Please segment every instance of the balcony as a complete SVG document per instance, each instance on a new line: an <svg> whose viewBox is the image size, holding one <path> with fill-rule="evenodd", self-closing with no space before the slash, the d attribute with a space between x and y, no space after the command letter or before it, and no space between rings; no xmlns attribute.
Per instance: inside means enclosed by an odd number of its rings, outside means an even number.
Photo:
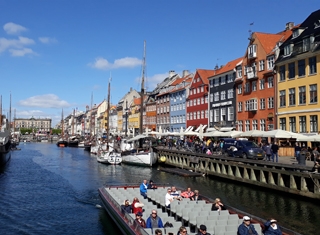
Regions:
<svg viewBox="0 0 320 235"><path fill-rule="evenodd" d="M257 57L257 53L255 52L250 52L252 53L248 53L248 59L253 59Z"/></svg>
<svg viewBox="0 0 320 235"><path fill-rule="evenodd" d="M247 67L247 79L256 79L258 78L256 68L254 67Z"/></svg>

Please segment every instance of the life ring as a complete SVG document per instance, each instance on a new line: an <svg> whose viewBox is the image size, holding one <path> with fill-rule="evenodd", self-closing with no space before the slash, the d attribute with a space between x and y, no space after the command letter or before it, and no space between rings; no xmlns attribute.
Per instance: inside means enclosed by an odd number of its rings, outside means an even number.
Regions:
<svg viewBox="0 0 320 235"><path fill-rule="evenodd" d="M164 163L166 161L166 157L165 156L161 156L160 158L159 156L159 162Z"/></svg>

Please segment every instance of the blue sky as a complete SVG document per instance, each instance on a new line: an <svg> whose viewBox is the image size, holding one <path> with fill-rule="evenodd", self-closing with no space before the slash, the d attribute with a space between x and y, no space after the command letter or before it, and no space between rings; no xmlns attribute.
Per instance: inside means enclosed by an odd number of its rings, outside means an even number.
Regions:
<svg viewBox="0 0 320 235"><path fill-rule="evenodd" d="M147 47L146 88L151 90L173 70L181 74L184 69L193 72L198 68L213 69L215 65L223 65L229 61L244 55L248 42L249 30L274 33L284 30L286 22L300 23L312 12L320 8L320 2L315 0L300 1L296 0L241 0L225 0L221 1L211 0L100 0L0 0L0 93L2 97L3 112L8 114L10 91L12 95L12 110L16 110L16 118L51 117L54 125L60 121L62 107L65 115L72 113L72 109L85 110L85 106L91 104L91 94L93 94L93 103L97 104L107 97L108 78L112 75L111 92L111 100L114 105L131 88L140 90L139 79L141 75L141 63L143 55L143 41L146 40Z"/></svg>

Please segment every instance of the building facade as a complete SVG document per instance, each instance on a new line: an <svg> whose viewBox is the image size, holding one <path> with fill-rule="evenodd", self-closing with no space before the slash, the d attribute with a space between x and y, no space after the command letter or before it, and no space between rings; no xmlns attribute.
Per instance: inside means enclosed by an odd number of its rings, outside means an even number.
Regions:
<svg viewBox="0 0 320 235"><path fill-rule="evenodd" d="M235 129L236 113L236 103L235 84L234 82L236 74L235 71L236 66L242 64L242 58L239 58L229 62L224 66L217 70L215 75L209 78L209 120L208 129L215 129L219 130L222 128L229 128L230 130Z"/></svg>
<svg viewBox="0 0 320 235"><path fill-rule="evenodd" d="M15 127L16 131L17 129L24 128L33 129L35 133L50 133L51 129L52 119L46 118L36 118L32 117L28 119L26 118L16 118L14 119Z"/></svg>
<svg viewBox="0 0 320 235"><path fill-rule="evenodd" d="M320 78L319 72L320 50L320 44L318 43L320 39L320 10L314 12L298 27L292 28L292 36L284 43L280 47L279 59L276 61L277 71L277 79L278 83L277 90L278 101L277 99L278 114L277 118L279 129L287 130L293 132L314 134L319 132L319 118L320 104L318 101L318 90Z"/></svg>

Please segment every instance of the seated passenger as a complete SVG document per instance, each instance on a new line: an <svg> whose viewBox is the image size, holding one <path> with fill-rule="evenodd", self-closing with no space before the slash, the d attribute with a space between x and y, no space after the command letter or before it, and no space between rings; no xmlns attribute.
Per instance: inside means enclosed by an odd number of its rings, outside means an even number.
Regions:
<svg viewBox="0 0 320 235"><path fill-rule="evenodd" d="M132 203L132 212L135 214L139 212L141 212L142 214L143 210L142 207L145 205L142 203L140 203L139 199L136 197L135 197Z"/></svg>
<svg viewBox="0 0 320 235"><path fill-rule="evenodd" d="M177 191L175 186L172 186L171 189L171 193L170 194L177 199L181 199L180 193Z"/></svg>
<svg viewBox="0 0 320 235"><path fill-rule="evenodd" d="M209 233L207 233L206 229L207 231L207 229L205 225L201 224L199 228L199 233L198 231L197 235L212 235Z"/></svg>
<svg viewBox="0 0 320 235"><path fill-rule="evenodd" d="M171 208L170 207L171 202L175 199L174 198L171 194L171 188L169 188L168 187L167 192L165 196L165 204L167 208Z"/></svg>
<svg viewBox="0 0 320 235"><path fill-rule="evenodd" d="M243 223L239 225L237 232L237 235L258 235L258 234L254 227L251 223L251 218L248 216L244 216L243 219Z"/></svg>
<svg viewBox="0 0 320 235"><path fill-rule="evenodd" d="M217 211L226 210L226 209L222 203L221 202L220 198L216 198L212 206L212 211Z"/></svg>
<svg viewBox="0 0 320 235"><path fill-rule="evenodd" d="M140 193L144 198L145 200L147 197L147 191L148 185L147 184L147 180L143 180L143 181L140 185Z"/></svg>
<svg viewBox="0 0 320 235"><path fill-rule="evenodd" d="M195 189L194 194L190 199L190 200L194 201L198 201L203 199L202 198L199 194L199 192L200 191L196 190Z"/></svg>
<svg viewBox="0 0 320 235"><path fill-rule="evenodd" d="M146 223L144 219L142 217L143 214L141 212L137 212L139 213L136 213L136 217L135 221L139 224L140 224L141 227L146 228Z"/></svg>
<svg viewBox="0 0 320 235"><path fill-rule="evenodd" d="M186 235L187 233L186 227L182 226L179 228L179 230L177 234L178 235Z"/></svg>
<svg viewBox="0 0 320 235"><path fill-rule="evenodd" d="M282 232L277 224L277 221L276 220L272 218L273 219L268 220L264 225L264 235L282 235Z"/></svg>
<svg viewBox="0 0 320 235"><path fill-rule="evenodd" d="M152 180L150 180L148 185L147 189L157 189L157 187Z"/></svg>
<svg viewBox="0 0 320 235"><path fill-rule="evenodd" d="M191 198L194 194L195 193L191 191L191 188L187 188L187 191L182 192L181 195L183 198Z"/></svg>
<svg viewBox="0 0 320 235"><path fill-rule="evenodd" d="M132 207L128 199L125 200L123 205L121 205L121 209L126 212L128 213L132 213Z"/></svg>
<svg viewBox="0 0 320 235"><path fill-rule="evenodd" d="M146 223L146 227L149 228L163 228L163 224L161 218L157 215L157 211L156 210L152 210L152 212L148 219L147 219Z"/></svg>
<svg viewBox="0 0 320 235"><path fill-rule="evenodd" d="M160 229L156 229L155 231L155 235L163 235L161 230Z"/></svg>

